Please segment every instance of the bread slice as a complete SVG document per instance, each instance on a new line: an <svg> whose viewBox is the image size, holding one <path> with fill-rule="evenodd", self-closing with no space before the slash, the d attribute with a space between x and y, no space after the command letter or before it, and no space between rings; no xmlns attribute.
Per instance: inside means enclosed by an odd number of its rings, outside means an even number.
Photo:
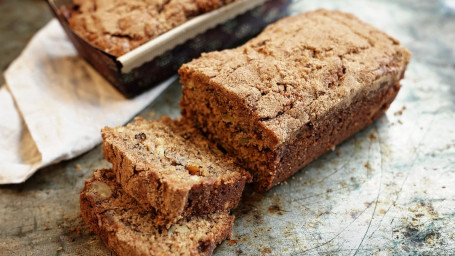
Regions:
<svg viewBox="0 0 455 256"><path fill-rule="evenodd" d="M156 211L156 225L169 225L186 216L206 214L221 210L228 210L237 206L246 182L251 180L251 176L246 172L234 164L233 160L222 152L213 144L208 141L198 130L183 122L172 120L168 117L164 117L159 120L149 121L139 118L124 127L110 128L106 127L102 130L103 144L103 152L107 160L111 162L117 177L117 181L127 193L137 200L144 208Z"/></svg>
<svg viewBox="0 0 455 256"><path fill-rule="evenodd" d="M225 212L215 213L203 216L194 216L183 219L168 228L154 226L155 213L144 210L134 199L127 195L115 181L115 174L110 170L101 169L95 172L93 177L85 182L85 186L80 195L80 202L81 212L84 219L94 232L99 234L105 245L119 255L211 255L216 245L231 236L234 217L229 215Z"/></svg>

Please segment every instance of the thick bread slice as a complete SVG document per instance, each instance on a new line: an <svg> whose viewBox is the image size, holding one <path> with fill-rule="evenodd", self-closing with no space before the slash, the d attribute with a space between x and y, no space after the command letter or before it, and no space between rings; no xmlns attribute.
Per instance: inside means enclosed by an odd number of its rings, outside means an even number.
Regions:
<svg viewBox="0 0 455 256"><path fill-rule="evenodd" d="M239 201L246 182L251 180L251 176L246 172L234 164L233 160L218 149L215 145L211 143L196 129L185 123L165 117L155 121L148 121L138 118L134 122L123 127L111 128L106 127L102 130L103 144L103 152L107 160L113 163L113 169L117 177L117 181L127 193L138 201L144 208L156 211L156 225L169 225L186 216L206 214L221 210L228 210L236 207Z"/></svg>
<svg viewBox="0 0 455 256"><path fill-rule="evenodd" d="M223 212L202 216L195 216L182 219L168 229L154 225L154 212L149 212L140 207L136 201L125 193L115 181L115 174L110 170L101 169L95 172L93 177L85 182L85 188L81 191L80 200L81 212L84 219L95 233L99 235L107 247L119 255L211 255L216 245L231 236L234 217Z"/></svg>

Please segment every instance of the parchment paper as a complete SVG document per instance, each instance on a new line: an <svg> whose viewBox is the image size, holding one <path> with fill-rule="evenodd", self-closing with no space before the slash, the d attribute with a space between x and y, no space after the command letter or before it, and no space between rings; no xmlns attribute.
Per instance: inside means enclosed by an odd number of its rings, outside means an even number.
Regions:
<svg viewBox="0 0 455 256"><path fill-rule="evenodd" d="M34 36L22 53L10 66L4 73L7 85L0 88L0 184L17 183L23 182L41 167L64 160L73 158L91 149L101 141L100 129L105 126L115 126L124 124L160 94L176 77L171 78L155 87L149 91L133 99L127 99L117 91L86 62L79 56L56 20L52 20Z"/></svg>

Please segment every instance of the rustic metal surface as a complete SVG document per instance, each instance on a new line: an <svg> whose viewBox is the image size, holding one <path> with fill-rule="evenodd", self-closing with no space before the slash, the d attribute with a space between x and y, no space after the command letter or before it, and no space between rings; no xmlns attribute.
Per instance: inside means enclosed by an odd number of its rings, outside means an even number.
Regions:
<svg viewBox="0 0 455 256"><path fill-rule="evenodd" d="M52 16L46 3L46 2L38 0L0 0L0 50L1 54L0 63L0 71L2 72L6 69L8 64L20 53L34 33L47 23ZM0 86L2 86L5 80L4 80L3 76L0 76Z"/></svg>
<svg viewBox="0 0 455 256"><path fill-rule="evenodd" d="M383 255L455 255L455 28L455 4L452 0L441 1L378 1L335 0L331 1L301 1L293 7L295 12L323 7L348 11L371 23L397 38L414 53L402 89L386 115L372 125L309 165L285 183L264 194L247 191L240 207L234 211L236 218L233 239L225 242L215 251L216 255ZM78 198L84 179L89 177L96 168L109 166L102 156L100 146L78 158L43 169L24 184L0 187L0 255L107 255L111 254L96 235L91 234L79 215ZM141 113L145 118L156 118L162 115L178 116L178 100L180 96L180 85L176 82L161 97ZM0 8L6 3L0 1Z"/></svg>

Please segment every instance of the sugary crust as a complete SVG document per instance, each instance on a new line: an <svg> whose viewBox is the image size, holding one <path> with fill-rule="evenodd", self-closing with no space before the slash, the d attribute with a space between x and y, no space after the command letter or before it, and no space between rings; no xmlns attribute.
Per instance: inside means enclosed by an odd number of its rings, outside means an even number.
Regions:
<svg viewBox="0 0 455 256"><path fill-rule="evenodd" d="M318 157L331 149L376 120L383 115L396 96L400 88L399 83L388 85L363 97L355 97L351 105L346 108L340 108L332 112L321 118L316 126L309 126L304 128L299 136L300 138L280 149L278 157L281 161L275 166L276 171L275 175L268 177L263 181L257 183L257 190L266 190L286 179ZM268 187L259 187L263 184L268 184ZM375 102L375 104L370 103Z"/></svg>
<svg viewBox="0 0 455 256"><path fill-rule="evenodd" d="M70 10L62 10L69 16L68 21L73 30L88 41L105 51L115 56L120 56L150 40L184 23L190 19L201 14L211 11L232 2L234 0L123 0L73 0L74 7Z"/></svg>
<svg viewBox="0 0 455 256"><path fill-rule="evenodd" d="M155 209L157 225L169 225L186 216L207 214L220 210L227 210L237 207L246 182L251 181L251 175L229 162L229 157L223 155L217 156L216 161L221 162L220 166L230 170L219 176L207 177L191 175L187 173L173 174L179 170L163 168L160 161L168 161L148 152L150 161L145 161L141 156L141 152L135 153L133 149L123 146L124 139L115 128L104 128L102 132L103 142L103 153L106 159L113 164L113 169L117 177L117 181L127 193L137 200L145 209ZM146 125L150 122L137 118L135 122L128 127L145 125L144 129L152 129ZM201 137L194 134L195 138L187 143L206 143ZM166 117L158 121L149 121L154 122L172 123L170 119ZM185 148L176 148L181 154L185 154ZM210 153L201 149L201 155ZM173 141L168 141L165 143L174 146ZM179 135L170 133L175 138ZM129 131L127 126L126 131Z"/></svg>
<svg viewBox="0 0 455 256"><path fill-rule="evenodd" d="M169 229L164 229L154 226L153 213L143 210L136 201L124 193L120 187L115 182L115 175L109 170L97 170L93 177L85 182L85 186L80 195L80 204L82 216L91 229L101 237L106 246L119 255L211 255L216 245L231 236L234 217L222 212L209 215L184 219L175 224Z"/></svg>
<svg viewBox="0 0 455 256"><path fill-rule="evenodd" d="M181 105L183 118L192 121L212 139L218 142L230 153L236 156L252 173L259 189L266 190L303 165L315 157L311 152L312 145L306 143L308 155L301 155L299 160L287 149L294 144L298 144L307 127L316 127L329 116L349 108L355 102L375 94L381 94L382 89L394 87L403 76L410 57L410 52L391 37L371 26L362 22L352 15L336 11L319 10L283 19L269 26L261 34L244 45L235 49L209 53L182 66L179 72L184 85ZM381 97L370 103L372 109L382 105ZM291 171L280 171L284 166L293 166ZM352 134L348 128L339 138ZM348 115L358 115L354 110Z"/></svg>

